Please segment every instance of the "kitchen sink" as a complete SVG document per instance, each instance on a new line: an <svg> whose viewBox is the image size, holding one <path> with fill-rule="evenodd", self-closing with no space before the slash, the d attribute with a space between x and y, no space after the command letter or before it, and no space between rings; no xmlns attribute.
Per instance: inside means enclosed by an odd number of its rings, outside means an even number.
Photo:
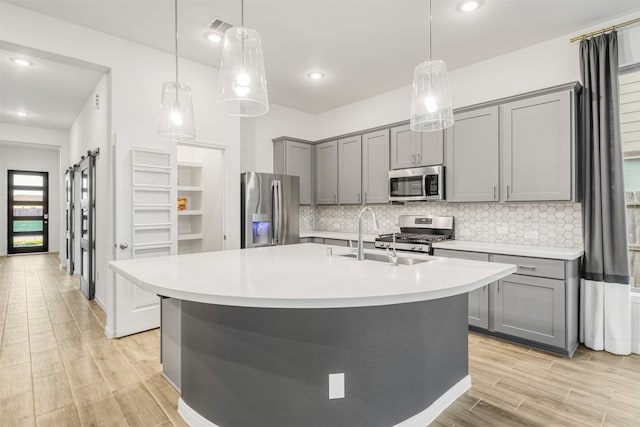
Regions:
<svg viewBox="0 0 640 427"><path fill-rule="evenodd" d="M365 260L369 260L389 263L390 265L392 262L392 257L391 255L375 253L364 253ZM422 263L429 261L428 259L420 258L401 257L397 257L397 263L400 265L414 265ZM339 255L340 256L355 259L357 258L357 255L353 253L343 254Z"/></svg>

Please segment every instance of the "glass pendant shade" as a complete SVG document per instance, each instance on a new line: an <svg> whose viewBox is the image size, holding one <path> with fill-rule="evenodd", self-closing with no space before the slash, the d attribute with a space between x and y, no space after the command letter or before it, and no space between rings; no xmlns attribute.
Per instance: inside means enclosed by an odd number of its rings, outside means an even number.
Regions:
<svg viewBox="0 0 640 427"><path fill-rule="evenodd" d="M217 103L224 112L230 115L244 117L253 117L262 115L268 112L269 106L261 39L257 32L253 29L245 27L232 27L225 32L225 36L218 85Z"/></svg>
<svg viewBox="0 0 640 427"><path fill-rule="evenodd" d="M164 83L162 89L160 121L158 131L159 135L171 138L180 139L195 139L195 130L191 88L187 85L177 82L169 81Z"/></svg>
<svg viewBox="0 0 640 427"><path fill-rule="evenodd" d="M411 130L423 132L441 130L452 126L454 121L447 72L445 62L437 60L435 61L426 61L416 66L414 73L411 110L410 126Z"/></svg>

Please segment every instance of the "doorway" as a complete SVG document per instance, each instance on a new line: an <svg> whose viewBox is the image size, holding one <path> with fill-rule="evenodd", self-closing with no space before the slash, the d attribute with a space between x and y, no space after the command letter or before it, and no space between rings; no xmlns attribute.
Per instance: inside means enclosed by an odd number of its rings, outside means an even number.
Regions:
<svg viewBox="0 0 640 427"><path fill-rule="evenodd" d="M48 172L8 170L8 193L7 252L11 254L42 252L48 252L48 203L49 197Z"/></svg>

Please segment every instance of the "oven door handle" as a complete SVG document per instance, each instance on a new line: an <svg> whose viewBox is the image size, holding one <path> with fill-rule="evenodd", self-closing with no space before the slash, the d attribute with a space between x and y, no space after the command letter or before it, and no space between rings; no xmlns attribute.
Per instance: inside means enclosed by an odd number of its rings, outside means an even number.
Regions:
<svg viewBox="0 0 640 427"><path fill-rule="evenodd" d="M422 195L423 197L427 197L427 188L426 186L427 174L423 174L425 175L422 175Z"/></svg>

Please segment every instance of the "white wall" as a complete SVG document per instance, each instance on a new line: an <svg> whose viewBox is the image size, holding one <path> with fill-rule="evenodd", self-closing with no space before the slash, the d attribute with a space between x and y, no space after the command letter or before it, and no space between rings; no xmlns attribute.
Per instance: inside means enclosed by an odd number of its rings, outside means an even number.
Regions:
<svg viewBox="0 0 640 427"><path fill-rule="evenodd" d="M270 110L266 115L254 118L242 118L241 139L241 171L266 172L273 173L273 144L272 139L282 136L290 136L302 139L312 140L316 139L316 132L315 125L316 119L315 115L310 114L277 105L271 104Z"/></svg>
<svg viewBox="0 0 640 427"><path fill-rule="evenodd" d="M157 132L161 88L164 81L171 80L174 73L174 59L170 54L61 20L2 2L2 13L0 17L0 40L99 65L109 69L107 83L110 103L108 111L111 145L114 135L122 134L138 139L141 147L153 147L158 139ZM238 248L240 243L239 204L240 146L240 121L217 110L215 98L218 70L190 60L180 59L180 68L183 82L192 86L197 138L201 141L215 142L228 145L226 163L228 174L225 181L229 196L225 218L227 241L227 248ZM113 225L112 204L102 202L97 208L97 226L103 239L97 243L97 289L113 280L113 274L107 274L107 262L113 258ZM112 147L108 145L100 155L101 162L109 166L102 171L111 170ZM99 178L99 185L107 184L108 201L112 199L112 182L106 182L106 175ZM107 294L107 309L112 305L112 296ZM74 141L74 152L82 146Z"/></svg>
<svg viewBox="0 0 640 427"><path fill-rule="evenodd" d="M59 158L58 167L59 171L63 171L67 163L69 155L69 135L68 131L53 129L41 128L26 126L4 123L0 123L0 142L6 142L26 144L33 150L48 150L55 149L59 150ZM64 242L65 238L65 231L62 226L55 228L50 226L49 231L50 236L57 233L57 242ZM0 186L6 193L0 193L0 197L6 202L7 175L4 172L0 178ZM56 178L60 189L64 189L64 173L59 173L57 178L50 175L49 178L50 182ZM60 203L59 209L55 214L50 204L50 215L55 215L60 218L64 218L64 205ZM6 238L0 233L1 242L0 247L0 255L6 254ZM0 216L3 220L0 227L4 227L5 236L6 236L6 210L1 210ZM64 245L59 244L58 249L54 250L50 245L50 252L60 251L60 257L64 256L62 249ZM2 156L0 156L0 165L2 162Z"/></svg>
<svg viewBox="0 0 640 427"><path fill-rule="evenodd" d="M61 233L60 233L62 213L61 204L62 199L60 173L60 147L53 145L39 145L23 143L16 143L0 141L0 188L0 212L2 212L0 224L0 255L7 255L7 234L8 228L7 219L7 170L18 170L44 172L48 172L49 196L48 210L49 214L48 245L49 252L60 252Z"/></svg>
<svg viewBox="0 0 640 427"><path fill-rule="evenodd" d="M449 75L453 108L457 108L580 80L579 63L579 43L570 43L569 38L628 20L640 17L640 11L610 21L601 23L574 33L550 40L458 69L451 71ZM317 138L322 139L408 119L410 114L411 85L319 114L316 119ZM636 25L619 29L619 61L621 66L640 62L640 25Z"/></svg>

